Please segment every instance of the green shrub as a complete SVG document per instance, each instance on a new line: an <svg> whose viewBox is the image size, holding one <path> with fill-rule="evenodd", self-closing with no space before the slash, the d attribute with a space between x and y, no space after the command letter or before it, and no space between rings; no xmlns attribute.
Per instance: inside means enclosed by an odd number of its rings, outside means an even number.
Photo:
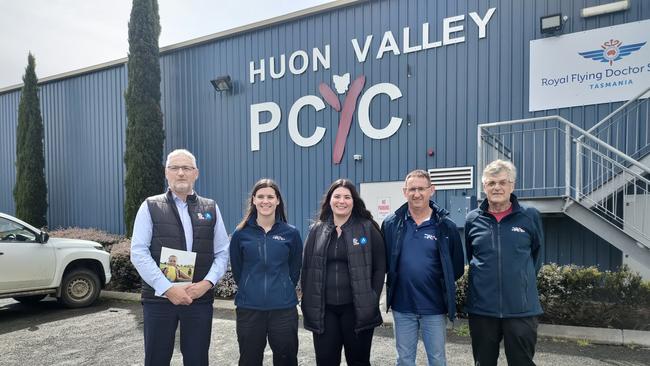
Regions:
<svg viewBox="0 0 650 366"><path fill-rule="evenodd" d="M638 273L630 271L628 267L624 266L619 272L605 272L604 281L604 285L598 295L603 298L598 300L609 302L614 302L626 305L630 305L643 304L650 305L650 300L648 297L649 293L646 289L650 286L650 282L646 282L644 287L644 282Z"/></svg>
<svg viewBox="0 0 650 366"><path fill-rule="evenodd" d="M586 316L591 316L591 314L576 314L576 310L584 306L584 300L593 298L594 289L598 287L601 280L601 273L594 267L584 268L582 269L576 266L560 266L553 264L543 266L538 275L538 288L540 295L540 301L545 312L541 319L558 324L569 324L573 325L575 320L579 318L583 321L587 320L591 323L594 320L585 319Z"/></svg>
<svg viewBox="0 0 650 366"><path fill-rule="evenodd" d="M650 330L650 283L642 281L641 276L637 273L630 271L628 267L624 265L618 272L601 272L595 267L581 267L573 265L559 266L555 264L544 265L538 276L538 288L544 313L541 317L542 321L556 324Z"/></svg>
<svg viewBox="0 0 650 366"><path fill-rule="evenodd" d="M543 266L538 274L537 283L540 300L544 313L539 319L543 322L555 324L631 329L650 330L650 282L644 282L639 274L631 271L626 265L616 272L605 271L601 272L595 267L581 267L574 265L566 265L562 266L552 263ZM467 316L463 312L467 290L467 272L457 281L456 300L459 316Z"/></svg>
<svg viewBox="0 0 650 366"><path fill-rule="evenodd" d="M215 298L224 298L228 299L233 298L237 291L237 286L232 275L232 273L229 269L215 287Z"/></svg>
<svg viewBox="0 0 650 366"><path fill-rule="evenodd" d="M108 290L130 292L139 292L141 288L141 283L139 275L132 264L128 254L121 253L116 255L111 255L111 265L112 279L107 288Z"/></svg>
<svg viewBox="0 0 650 366"><path fill-rule="evenodd" d="M456 308L458 316L466 317L464 309L467 294L468 290L468 266L465 266L465 270L462 277L456 281Z"/></svg>
<svg viewBox="0 0 650 366"><path fill-rule="evenodd" d="M111 262L112 281L108 284L107 289L116 291L135 292L139 292L141 288L141 283L140 276L131 262L130 257L130 239L125 239L112 246L110 262Z"/></svg>
<svg viewBox="0 0 650 366"><path fill-rule="evenodd" d="M111 246L125 239L124 237L119 235L108 233L104 231L93 228L67 227L69 228L59 228L53 231L49 232L50 237L80 239L94 241L100 243L107 251L111 251Z"/></svg>

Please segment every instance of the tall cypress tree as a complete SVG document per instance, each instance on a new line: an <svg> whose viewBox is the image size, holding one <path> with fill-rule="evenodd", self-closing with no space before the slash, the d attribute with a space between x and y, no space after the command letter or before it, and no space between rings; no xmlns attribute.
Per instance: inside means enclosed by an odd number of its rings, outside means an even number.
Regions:
<svg viewBox="0 0 650 366"><path fill-rule="evenodd" d="M161 193L164 188L164 172L162 164L163 146L165 136L160 105L161 94L160 89L159 40L160 26L157 0L133 0L128 32L129 43L128 72L128 86L125 94L127 121L125 161L126 169L125 186L126 192L124 212L127 235L131 237L134 219L140 204L149 196Z"/></svg>
<svg viewBox="0 0 650 366"><path fill-rule="evenodd" d="M44 154L44 131L38 94L37 77L35 71L35 59L30 52L28 58L28 64L25 71L19 106L16 142L16 181L13 193L15 202L16 216L21 219L37 227L42 227L47 225L46 215L47 211L47 188L44 170L45 165Z"/></svg>

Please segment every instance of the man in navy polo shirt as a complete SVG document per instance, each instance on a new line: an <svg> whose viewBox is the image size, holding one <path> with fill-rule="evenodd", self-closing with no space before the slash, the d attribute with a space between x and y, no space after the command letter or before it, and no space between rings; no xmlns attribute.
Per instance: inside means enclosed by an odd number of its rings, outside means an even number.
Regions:
<svg viewBox="0 0 650 366"><path fill-rule="evenodd" d="M455 224L447 218L449 213L430 199L436 190L425 170L414 170L406 176L403 191L407 203L385 219L382 225L382 230L385 239L388 268L387 287L387 309L392 308L397 352L397 365L415 365L418 337L421 331L429 365L446 365L445 347L446 335L446 317L453 321L456 312L455 303L455 281L462 276L464 269L463 249L459 233Z"/></svg>

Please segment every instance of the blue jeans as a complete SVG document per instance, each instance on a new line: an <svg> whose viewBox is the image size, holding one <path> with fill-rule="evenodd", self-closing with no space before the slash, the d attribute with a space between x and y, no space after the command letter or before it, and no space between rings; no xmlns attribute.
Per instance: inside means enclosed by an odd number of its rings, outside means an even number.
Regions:
<svg viewBox="0 0 650 366"><path fill-rule="evenodd" d="M446 334L446 314L432 315L419 315L411 313L401 313L393 310L394 326L394 334L396 343L397 355L397 366L415 366L418 337L420 330L427 355L429 366L446 366L445 348Z"/></svg>

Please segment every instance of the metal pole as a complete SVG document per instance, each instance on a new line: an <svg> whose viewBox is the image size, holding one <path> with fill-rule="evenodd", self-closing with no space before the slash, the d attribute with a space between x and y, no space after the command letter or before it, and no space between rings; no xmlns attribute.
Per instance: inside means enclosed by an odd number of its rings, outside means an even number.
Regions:
<svg viewBox="0 0 650 366"><path fill-rule="evenodd" d="M565 125L565 184L565 196L570 198L571 192L570 188L571 180L571 153L570 155L571 149L571 129L569 125Z"/></svg>
<svg viewBox="0 0 650 366"><path fill-rule="evenodd" d="M581 198L582 194L582 175L583 171L582 164L582 149L581 142L577 140L576 145L576 163L575 180L576 184L575 191L575 200L579 202Z"/></svg>
<svg viewBox="0 0 650 366"><path fill-rule="evenodd" d="M482 129L480 125L477 128L477 165L476 172L477 180L476 178L477 192L477 201L481 201L481 191L482 185L481 178L483 161L482 157L483 149L482 138L481 133L482 135Z"/></svg>

